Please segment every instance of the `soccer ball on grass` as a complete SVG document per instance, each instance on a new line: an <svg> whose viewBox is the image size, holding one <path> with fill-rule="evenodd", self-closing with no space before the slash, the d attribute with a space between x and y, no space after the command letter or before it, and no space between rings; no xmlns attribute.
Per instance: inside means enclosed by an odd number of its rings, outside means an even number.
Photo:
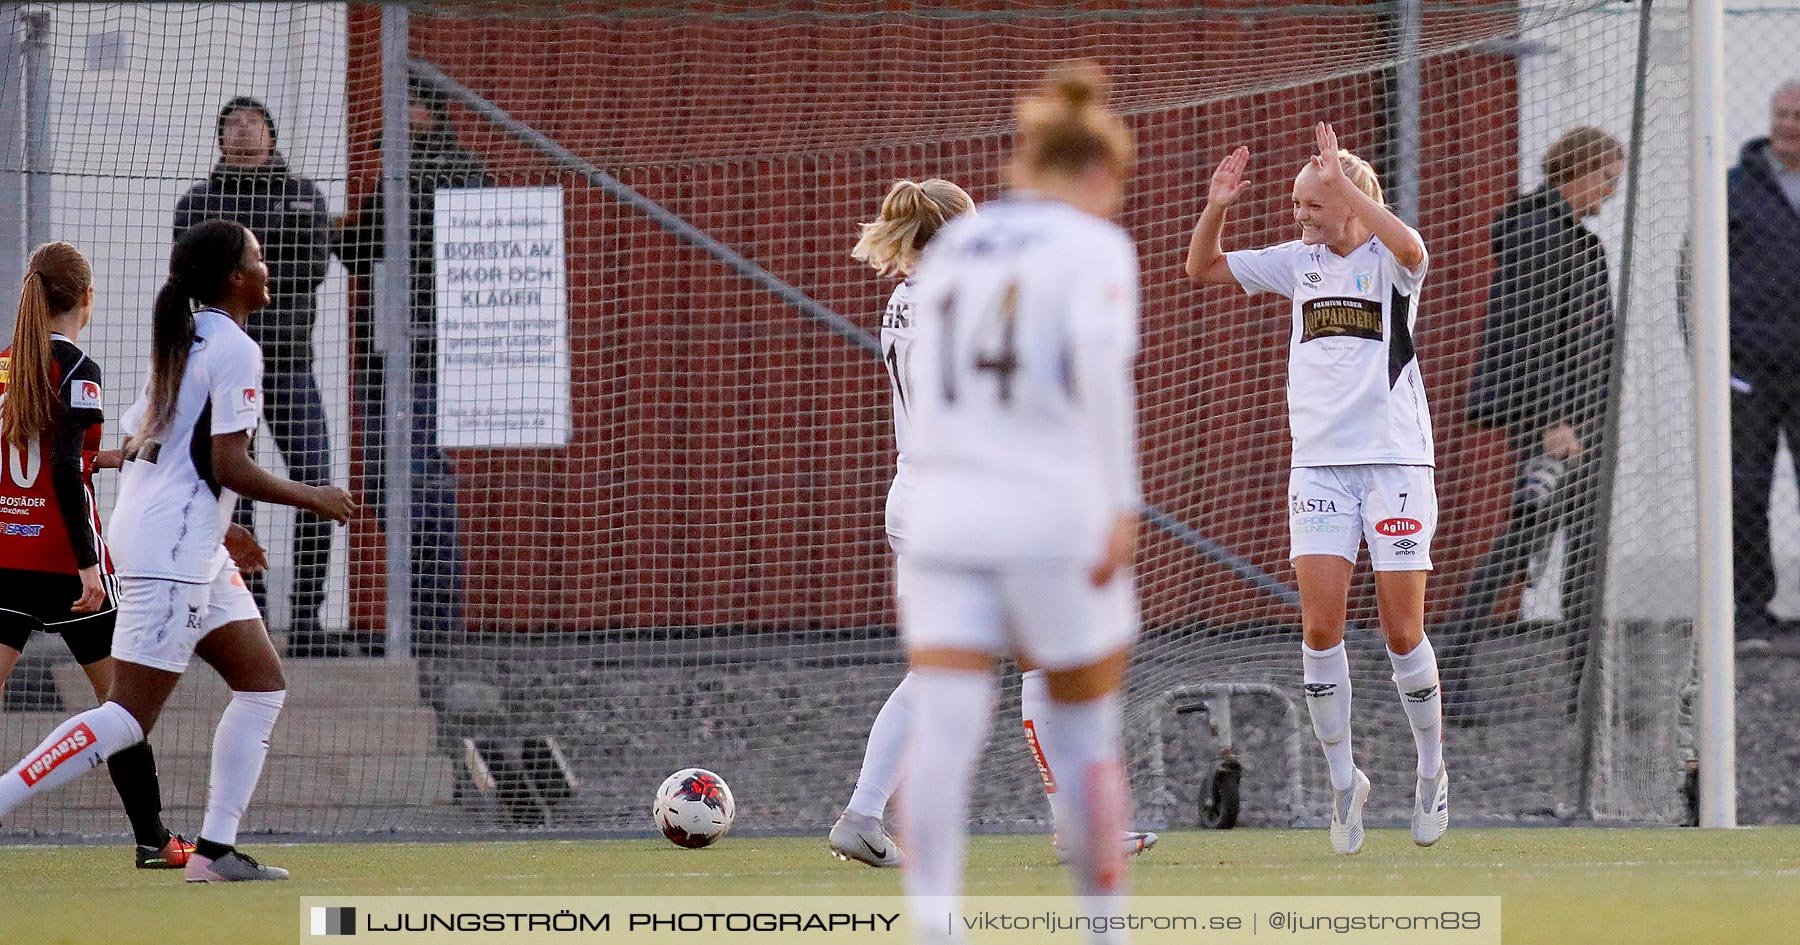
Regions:
<svg viewBox="0 0 1800 945"><path fill-rule="evenodd" d="M654 820L664 836L678 846L694 849L710 846L723 838L731 826L735 816L735 803L729 787L717 774L701 768L686 768L671 774L658 789L653 809Z"/></svg>

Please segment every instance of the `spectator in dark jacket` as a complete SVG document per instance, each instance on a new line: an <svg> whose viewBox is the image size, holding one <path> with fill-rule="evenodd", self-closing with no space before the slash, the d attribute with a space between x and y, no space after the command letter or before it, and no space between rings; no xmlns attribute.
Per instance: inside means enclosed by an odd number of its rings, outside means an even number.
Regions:
<svg viewBox="0 0 1800 945"><path fill-rule="evenodd" d="M411 133L408 218L411 237L411 361L412 391L411 477L412 622L420 657L436 656L449 633L461 628L461 555L457 532L457 490L452 468L438 446L434 241L434 200L438 187L492 187L492 181L480 161L459 144L446 99L434 88L415 78L410 85ZM384 398L384 370L391 369L377 352L369 352L360 365L359 399L363 405L366 467L371 471L364 492L379 496L385 486L382 476L383 410L373 408ZM382 258L386 207L381 189L377 186L356 218L345 225L339 254L353 275L369 276L373 263ZM358 313L367 338L370 311ZM372 288L365 278L365 299Z"/></svg>
<svg viewBox="0 0 1800 945"><path fill-rule="evenodd" d="M1769 639L1784 627L1766 609L1776 590L1768 516L1778 436L1785 431L1790 451L1800 452L1800 266L1800 79L1783 84L1772 98L1771 136L1745 143L1737 166L1728 173L1728 240L1732 387L1733 531L1737 635L1740 640Z"/></svg>
<svg viewBox="0 0 1800 945"><path fill-rule="evenodd" d="M208 179L193 186L176 204L173 229L176 240L191 226L213 218L235 221L248 227L262 242L269 271L270 304L251 316L245 330L261 345L264 358L264 417L292 478L310 485L330 484L330 448L325 417L313 369L313 333L317 315L316 291L326 274L334 237L326 200L314 182L292 172L277 146L277 128L267 108L255 98L237 97L226 104L217 116L216 137L221 157ZM290 657L342 655L342 641L327 637L319 624L330 553L331 523L307 511L297 510L294 529L292 609L287 648ZM238 524L253 527L252 504L240 499L235 513ZM261 574L249 577L260 606L265 601Z"/></svg>
<svg viewBox="0 0 1800 945"><path fill-rule="evenodd" d="M1505 530L1479 566L1466 591L1459 614L1465 625L1489 621L1500 593L1526 576L1532 554L1546 549L1558 528L1565 530L1566 546L1561 589L1563 617L1579 626L1599 615L1598 532L1602 514L1598 486L1604 470L1604 432L1614 337L1613 308L1607 261L1601 240L1580 221L1598 211L1613 194L1624 171L1624 148L1603 130L1583 126L1567 132L1546 152L1545 185L1510 202L1498 215L1490 231L1495 266L1481 351L1469 404L1471 422L1505 432L1519 471Z"/></svg>

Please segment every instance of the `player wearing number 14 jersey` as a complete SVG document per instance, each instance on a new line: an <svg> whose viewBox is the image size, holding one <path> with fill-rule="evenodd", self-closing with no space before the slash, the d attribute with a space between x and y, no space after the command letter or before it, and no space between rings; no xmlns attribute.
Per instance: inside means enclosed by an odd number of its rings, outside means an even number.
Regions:
<svg viewBox="0 0 1800 945"><path fill-rule="evenodd" d="M91 269L77 247L54 241L34 252L24 281L12 347L0 352L0 552L0 688L36 629L59 635L88 678L97 698L105 699L115 673L110 654L119 588L101 533L91 478L100 444L103 393L101 369L76 343L91 316L93 297ZM184 867L193 845L167 831L160 817L159 783L150 744L141 740L108 758L108 767L137 839L136 863L139 868L164 869Z"/></svg>
<svg viewBox="0 0 1800 945"><path fill-rule="evenodd" d="M891 387L897 468L886 501L885 522L889 542L898 560L905 556L909 532L907 524L914 475L908 458L912 439L908 394L923 370L914 363L914 307L911 274L923 249L944 224L973 209L973 200L958 185L941 179L895 181L884 198L876 221L865 224L852 256L871 265L880 275L908 277L890 295L881 322L880 345ZM828 838L834 855L880 868L901 865L901 849L882 825L884 811L896 787L916 688L915 676L907 674L885 702L870 730L862 766L850 801ZM1048 691L1044 671L1022 664L1021 709L1023 728L1056 820L1067 819L1053 773L1060 767L1041 734ZM1122 839L1127 852L1134 855L1152 848L1159 838L1152 832L1128 831ZM896 598L905 607L905 588L896 587Z"/></svg>
<svg viewBox="0 0 1800 945"><path fill-rule="evenodd" d="M908 510L909 546L898 567L902 624L917 691L904 776L903 833L910 844L904 886L914 904L942 906L962 893L970 791L991 716L995 657L1015 653L1044 671L1049 697L1041 737L1055 765L1059 831L1084 915L1119 916L1126 892L1125 857L1117 842L1128 816L1121 759L1121 686L1136 619L1131 572L1141 506L1136 450L1133 366L1138 340L1137 260L1130 236L1108 220L1121 209L1133 149L1122 121L1104 108L1105 78L1091 62L1053 66L1040 90L1020 102L1018 144L1009 169L1016 192L948 225L926 248L914 279L915 344L908 402L914 426L908 453L916 475ZM919 929L924 941L947 941L942 930ZM1116 941L1103 932L1089 941Z"/></svg>
<svg viewBox="0 0 1800 945"><path fill-rule="evenodd" d="M1207 203L1191 239L1187 273L1200 284L1237 285L1250 294L1275 293L1292 299L1288 391L1293 457L1288 499L1292 554L1302 599L1304 688L1309 713L1328 762L1333 789L1330 843L1339 854L1355 854L1363 843L1362 811L1371 783L1354 764L1351 745L1351 683L1343 641L1348 590L1360 547L1366 540L1374 569L1381 622L1396 683L1418 752L1411 836L1421 847L1436 843L1448 827L1448 783L1443 764L1440 681L1436 657L1424 631L1424 597L1437 516L1432 430L1412 334L1429 259L1421 237L1384 205L1378 176L1366 161L1339 147L1331 126L1321 122L1314 130L1319 151L1292 184L1293 213L1301 238L1265 249L1224 253L1220 245L1225 211L1245 191L1249 150L1238 147L1214 171Z"/></svg>

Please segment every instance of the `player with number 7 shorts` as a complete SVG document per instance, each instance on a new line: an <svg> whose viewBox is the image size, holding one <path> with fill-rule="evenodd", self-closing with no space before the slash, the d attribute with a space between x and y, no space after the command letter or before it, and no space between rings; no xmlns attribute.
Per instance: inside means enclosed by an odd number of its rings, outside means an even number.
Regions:
<svg viewBox="0 0 1800 945"><path fill-rule="evenodd" d="M1206 205L1191 237L1186 272L1201 285L1237 285L1249 294L1274 293L1292 299L1287 386L1293 457L1287 500L1292 552L1302 600L1304 698L1329 765L1333 794L1330 840L1335 853L1355 854L1363 844L1362 812L1371 784L1354 763L1351 745L1351 682L1343 641L1349 585L1360 546L1366 541L1375 572L1380 618L1396 683L1418 752L1412 824L1412 840L1424 847L1439 841L1448 827L1448 786L1442 751L1442 698L1437 662L1424 630L1424 602L1432 539L1437 523L1432 429L1413 333L1429 258L1420 235L1385 206L1378 177L1366 160L1341 149L1332 126L1321 121L1313 130L1318 153L1303 167L1292 186L1293 217L1300 238L1264 249L1224 253L1220 242L1226 209L1248 189L1249 151L1240 146L1221 161L1212 178Z"/></svg>

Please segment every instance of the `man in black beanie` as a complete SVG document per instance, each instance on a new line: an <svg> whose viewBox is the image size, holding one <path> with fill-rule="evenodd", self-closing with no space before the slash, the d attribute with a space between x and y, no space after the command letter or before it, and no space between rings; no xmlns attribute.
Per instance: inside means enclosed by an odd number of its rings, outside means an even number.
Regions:
<svg viewBox="0 0 1800 945"><path fill-rule="evenodd" d="M292 172L277 146L277 129L267 107L255 98L241 96L228 101L218 114L215 133L221 157L208 179L193 186L175 205L174 237L202 221L225 218L247 226L261 240L270 274L271 303L251 316L246 330L261 346L264 357L264 415L291 478L314 486L330 483L330 448L324 411L313 370L313 333L317 315L316 291L325 276L334 241L327 203L315 182ZM330 523L307 511L295 511L292 606L286 654L294 658L349 655L344 640L326 635L319 622L330 555ZM249 528L253 519L250 502L238 502L236 522ZM250 579L260 606L265 602L260 575Z"/></svg>

